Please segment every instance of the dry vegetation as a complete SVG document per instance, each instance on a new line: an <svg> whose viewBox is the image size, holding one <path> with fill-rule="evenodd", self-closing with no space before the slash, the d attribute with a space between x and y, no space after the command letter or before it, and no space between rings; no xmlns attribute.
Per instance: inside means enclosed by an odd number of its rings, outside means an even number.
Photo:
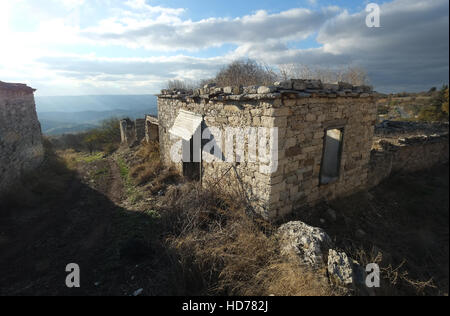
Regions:
<svg viewBox="0 0 450 316"><path fill-rule="evenodd" d="M381 119L408 121L420 121L427 122L448 121L449 117L449 105L448 86L443 86L441 89L433 88L427 92L417 93L406 93L392 94L378 99L377 103L378 109L378 113Z"/></svg>
<svg viewBox="0 0 450 316"><path fill-rule="evenodd" d="M135 184L139 186L145 186L145 189L153 194L157 194L166 188L170 184L175 183L181 180L178 173L172 168L168 168L164 167L160 160L159 148L159 144L155 142L148 144L143 143L137 152L130 171L130 175L134 180Z"/></svg>
<svg viewBox="0 0 450 316"><path fill-rule="evenodd" d="M54 147L59 150L74 150L78 152L82 152L87 151L91 153L95 152L102 151L108 154L111 154L119 148L121 139L120 134L119 119L111 118L103 121L99 127L88 131L76 134L66 134L59 136L54 136L50 138L50 140Z"/></svg>
<svg viewBox="0 0 450 316"><path fill-rule="evenodd" d="M346 82L355 85L368 85L370 82L367 72L363 68L356 66L351 66L335 68L316 66L311 66L300 64L284 64L279 67L279 77L283 80L287 80L293 78L320 80L325 83Z"/></svg>
<svg viewBox="0 0 450 316"><path fill-rule="evenodd" d="M182 89L186 90L204 86L205 84L214 83L219 87L235 86L271 86L277 81L281 81L291 79L308 79L321 80L325 83L333 83L341 81L350 83L354 85L364 85L369 84L369 79L367 73L363 68L355 66L351 66L336 68L332 68L320 66L309 66L301 64L286 64L275 67L250 59L240 59L234 61L220 69L214 78L201 80L197 83L187 80L170 80L167 84L167 89Z"/></svg>
<svg viewBox="0 0 450 316"><path fill-rule="evenodd" d="M165 250L164 267L159 267L161 275L171 275L175 278L165 277L171 283L166 285L171 293L182 295L328 295L336 294L325 279L318 278L316 274L299 265L297 260L282 257L279 252L278 242L274 234L275 227L250 215L245 201L235 193L224 193L217 187L201 188L199 184L194 182L184 182L173 169L162 167L159 158L158 144L154 143L147 145L143 144L129 160L130 174L136 185L153 195L163 192L163 196L158 197L158 224L152 233L161 236L159 248ZM135 246L131 245L131 253L135 252ZM148 237L142 236L140 240L148 240Z"/></svg>
<svg viewBox="0 0 450 316"><path fill-rule="evenodd" d="M297 260L282 257L279 252L279 245L273 232L274 228L265 222L259 221L247 215L245 202L233 195L228 195L216 190L201 189L198 185L191 183L176 187L170 187L164 199L164 208L161 212L164 224L167 229L167 241L169 246L174 249L181 264L183 279L195 293L211 295L266 295L289 296L298 295L305 296L334 295L333 291L326 280L304 267L299 265Z"/></svg>
<svg viewBox="0 0 450 316"><path fill-rule="evenodd" d="M300 210L294 217L312 225L324 228L338 246L364 266L370 263L379 263L382 270L382 287L376 291L376 295L448 295L449 287L449 227L448 164L428 170L411 174L397 174L372 190L334 201L329 205L320 205L312 209ZM320 222L320 218L327 218L326 212L330 206L338 215L337 221L324 224ZM365 233L358 234L359 229Z"/></svg>
<svg viewBox="0 0 450 316"><path fill-rule="evenodd" d="M84 277L90 281L78 294L101 295L127 295L139 288L145 288L145 295L339 295L344 294L330 285L324 271L314 272L299 264L297 258L284 257L280 254L275 225L255 218L240 195L225 192L217 187L201 188L197 183L183 182L173 170L161 167L157 144L142 146L133 151L119 152L116 156L94 155L65 151L63 159L55 155L47 142L47 159L43 169L25 180L18 196L10 195L8 210L19 216L21 208L30 208L30 214L40 214L39 217L27 216L28 223L20 217L20 227L9 222L8 214L2 214L2 225L9 231L18 227L17 240L11 239L10 251L3 252L4 259L0 256L2 291L9 293L59 294L68 292L59 281L58 266L66 263L68 257L87 262L90 268ZM398 175L370 192L339 200L323 209L319 207L293 214L293 219L326 229L337 246L363 265L374 262L380 263L383 275L382 288L376 294L383 295L448 295L448 167L408 176ZM127 184L144 193L139 206L129 200L113 202L120 195L112 189L111 179L118 184L121 177L130 177L131 184L123 183L125 192ZM35 278L34 262L45 262L49 256L54 263L45 270L46 280L38 280L24 290L25 285ZM331 206L339 215L336 222L320 223L324 211ZM128 165L119 168L121 176L117 177L108 167L121 156ZM88 186L76 180L75 171L89 170ZM18 241L36 250L14 255ZM11 267L29 262L30 266L25 274ZM355 234L361 228L367 233L362 237ZM4 283L12 277L20 281ZM32 232L23 236L22 230ZM92 285L98 281L101 286Z"/></svg>

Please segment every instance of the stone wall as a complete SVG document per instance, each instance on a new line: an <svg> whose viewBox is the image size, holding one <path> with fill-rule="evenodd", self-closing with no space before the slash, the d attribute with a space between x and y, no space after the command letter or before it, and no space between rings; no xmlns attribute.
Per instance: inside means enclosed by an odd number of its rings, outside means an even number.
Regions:
<svg viewBox="0 0 450 316"><path fill-rule="evenodd" d="M170 132L181 109L204 116L204 127L214 127L223 130L228 127L249 128L278 128L278 143L276 147L276 161L271 161L271 165L251 158L253 154L248 151L249 136L234 145L242 143L245 149L243 161L231 163L222 161L208 162L204 160L212 154L203 152L202 171L202 180L209 185L219 185L222 190L229 188L239 191L250 201L256 212L267 218L273 219L291 213L295 208L346 195L363 189L367 186L371 145L376 119L376 106L371 88L365 86L355 87L345 83L333 84L323 84L319 81L307 80L289 80L270 87L234 87L216 88L213 84L194 91L178 90L174 91L164 90L158 99L160 142L162 161L183 171L183 163L172 161L171 151L180 139L170 137ZM342 128L344 132L339 178L331 184L321 186L320 177L325 135L328 128ZM267 172L267 167L277 166L275 172ZM223 150L224 158L228 158L230 154Z"/></svg>
<svg viewBox="0 0 450 316"><path fill-rule="evenodd" d="M146 118L145 135L146 140L148 143L154 141L159 141L159 125L158 118L147 114Z"/></svg>
<svg viewBox="0 0 450 316"><path fill-rule="evenodd" d="M146 124L146 120L144 119L136 119L135 124L135 129L136 141L139 143L143 141L145 137Z"/></svg>
<svg viewBox="0 0 450 316"><path fill-rule="evenodd" d="M135 141L135 123L129 119L124 119L120 121L121 142L121 143L125 145L132 145Z"/></svg>
<svg viewBox="0 0 450 316"><path fill-rule="evenodd" d="M142 142L146 137L146 119L136 119L134 122L127 118L120 121L121 143L128 146L133 146Z"/></svg>
<svg viewBox="0 0 450 316"><path fill-rule="evenodd" d="M12 84L0 82L0 193L6 190L25 173L32 170L41 164L44 156L44 152L42 142L41 128L37 117L34 96L34 89L21 84Z"/></svg>
<svg viewBox="0 0 450 316"><path fill-rule="evenodd" d="M376 133L371 156L369 178L369 186L374 187L389 177L394 173L405 173L414 172L427 169L436 165L448 163L449 159L449 143L448 124L443 123L431 124L404 122L385 122L376 128Z"/></svg>

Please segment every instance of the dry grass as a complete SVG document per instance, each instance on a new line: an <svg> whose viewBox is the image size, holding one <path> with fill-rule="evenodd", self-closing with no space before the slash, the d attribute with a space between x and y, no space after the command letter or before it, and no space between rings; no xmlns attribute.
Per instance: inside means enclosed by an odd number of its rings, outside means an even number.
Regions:
<svg viewBox="0 0 450 316"><path fill-rule="evenodd" d="M171 168L164 167L160 159L159 145L156 141L151 143L142 145L135 155L133 165L134 165L130 170L130 174L136 185L145 186L153 195L165 189L167 185L176 182L179 178L178 173Z"/></svg>
<svg viewBox="0 0 450 316"><path fill-rule="evenodd" d="M251 218L247 215L245 202L236 197L212 190L202 189L197 184L186 184L176 187L170 187L163 203L166 207L162 214L162 218L168 233L167 242L170 248L174 249L180 268L180 277L191 293L202 295L274 295L287 296L292 295L309 296L332 295L333 293L327 281L319 279L317 275L300 266L296 260L289 260L280 256L278 241L272 233L274 229L268 224Z"/></svg>
<svg viewBox="0 0 450 316"><path fill-rule="evenodd" d="M448 164L416 173L395 175L368 193L362 193L334 201L329 205L319 205L314 208L301 210L292 216L292 220L300 220L314 226L323 228L335 242L337 247L344 251L364 267L370 263L379 263L382 272L381 288L375 291L375 295L408 295L447 296L449 285L449 237ZM320 222L320 218L327 218L326 212L330 206L339 215L336 222L327 221L324 225ZM362 236L355 233L360 229L366 233Z"/></svg>
<svg viewBox="0 0 450 316"><path fill-rule="evenodd" d="M132 168L130 171L131 176L134 178L137 185L143 185L147 183L153 178L154 178L159 174L162 169L162 165L160 161L148 161Z"/></svg>
<svg viewBox="0 0 450 316"><path fill-rule="evenodd" d="M278 296L333 296L339 294L327 284L327 280L321 279L318 274L307 270L293 261L289 261L287 262L275 262L269 265L256 274L252 281L252 283L248 284L245 295L250 295L263 296L268 294Z"/></svg>

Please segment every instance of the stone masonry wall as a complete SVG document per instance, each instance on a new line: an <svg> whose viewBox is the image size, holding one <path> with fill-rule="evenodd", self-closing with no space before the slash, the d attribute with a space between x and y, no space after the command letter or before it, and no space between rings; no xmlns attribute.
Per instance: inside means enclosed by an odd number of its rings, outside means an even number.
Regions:
<svg viewBox="0 0 450 316"><path fill-rule="evenodd" d="M0 194L6 190L25 173L32 170L41 164L44 154L40 124L37 117L34 96L34 90L22 84L11 84L0 82Z"/></svg>
<svg viewBox="0 0 450 316"><path fill-rule="evenodd" d="M133 146L140 143L146 136L146 119L136 119L134 122L129 119L124 119L120 121L121 141L123 145Z"/></svg>
<svg viewBox="0 0 450 316"><path fill-rule="evenodd" d="M356 87L343 83L333 85L323 84L319 81L305 80L292 80L278 83L271 87L236 87L216 88L213 84L194 91L163 91L158 100L158 107L160 130L160 144L162 161L182 171L182 163L173 163L171 157L171 149L178 139L171 139L169 133L180 110L186 110L203 116L205 126L225 129L225 127L253 127L278 128L279 135L277 170L273 173L262 172L263 163L249 161L249 153L245 145L245 160L239 164L222 162L202 163L203 179L205 183L219 184L221 189L231 188L244 194L256 211L264 217L272 219L288 214L298 207L353 193L366 187L367 183L371 145L376 117L376 109L371 87ZM344 138L340 177L334 184L321 185L319 181L326 128L340 127L344 129ZM203 152L204 158L210 154ZM243 144L249 143L247 138Z"/></svg>
<svg viewBox="0 0 450 316"><path fill-rule="evenodd" d="M149 143L155 141L159 141L159 123L157 118L153 116L149 115L147 115L145 121L146 119L145 132L145 136L147 143Z"/></svg>
<svg viewBox="0 0 450 316"><path fill-rule="evenodd" d="M305 205L313 205L321 201L329 201L339 197L349 195L365 188L368 178L368 170L371 146L376 115L376 109L373 98L369 96L357 97L336 97L296 98L283 100L284 109L277 114L277 125L286 127L280 129L280 136L279 167L277 172L272 175L271 182L271 204L270 209L277 211L276 217L287 215L296 208ZM328 128L343 128L344 134L339 179L329 184L321 185L320 180L325 132Z"/></svg>
<svg viewBox="0 0 450 316"><path fill-rule="evenodd" d="M374 144L371 156L369 176L369 186L373 187L379 184L384 180L388 178L394 173L405 173L414 172L427 169L440 164L444 164L449 162L449 139L448 132L443 132L442 134L410 136L398 138L390 138L377 140Z"/></svg>
<svg viewBox="0 0 450 316"><path fill-rule="evenodd" d="M127 145L132 145L135 141L135 123L129 119L124 119L120 121L121 142L121 143Z"/></svg>

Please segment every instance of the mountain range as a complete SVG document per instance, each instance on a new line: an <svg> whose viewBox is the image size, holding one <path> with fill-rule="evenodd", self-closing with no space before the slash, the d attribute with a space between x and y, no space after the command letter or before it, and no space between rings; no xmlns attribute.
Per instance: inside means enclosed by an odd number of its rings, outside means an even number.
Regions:
<svg viewBox="0 0 450 316"><path fill-rule="evenodd" d="M97 127L104 120L110 118L123 118L128 117L132 119L143 117L148 114L157 115L157 97L153 95L97 95L95 96L72 96L36 97L36 105L39 121L40 119L43 134L48 135L57 135L82 132Z"/></svg>

